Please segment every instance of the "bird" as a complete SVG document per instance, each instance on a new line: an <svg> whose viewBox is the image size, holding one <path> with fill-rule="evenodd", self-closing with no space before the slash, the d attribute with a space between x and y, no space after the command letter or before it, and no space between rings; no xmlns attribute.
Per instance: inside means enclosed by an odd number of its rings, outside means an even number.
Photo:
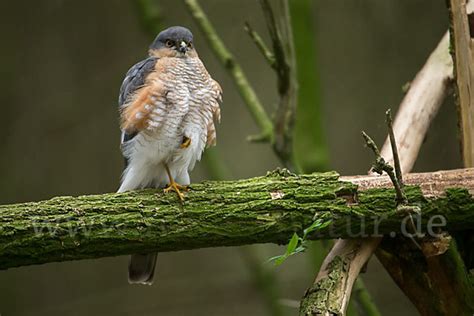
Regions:
<svg viewBox="0 0 474 316"><path fill-rule="evenodd" d="M222 100L222 87L209 75L194 46L192 31L182 26L172 26L160 32L149 47L148 57L132 66L127 72L120 89L118 102L119 106L121 137L121 149L125 163L118 192L149 188L164 188L165 193L175 191L179 202L183 203L190 181L189 173L200 159L205 148L216 145L216 123L220 121L220 104ZM128 281L132 284L152 284L156 263L157 253L131 255L128 270Z"/></svg>

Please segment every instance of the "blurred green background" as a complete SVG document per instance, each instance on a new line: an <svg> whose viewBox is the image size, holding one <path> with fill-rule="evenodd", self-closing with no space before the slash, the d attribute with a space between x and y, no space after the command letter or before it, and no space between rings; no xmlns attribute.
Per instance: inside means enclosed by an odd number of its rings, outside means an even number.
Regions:
<svg viewBox="0 0 474 316"><path fill-rule="evenodd" d="M151 37L142 29L133 1L54 0L32 1L0 1L0 100L2 123L0 127L0 204L45 199L58 195L75 195L113 191L117 189L123 161L119 149L118 115L116 101L123 76L130 66L145 56ZM444 1L422 0L315 0L311 13L313 25L310 31L316 43L316 72L319 82L312 83L321 103L324 138L328 145L331 168L345 175L367 173L373 156L363 145L359 131L366 130L381 146L385 138L384 112L389 106L395 111L403 96L402 86L413 78L446 30L448 21ZM128 286L126 275L128 257L120 257L33 266L0 271L0 312L1 316L20 315L270 315L240 248L218 248L160 254L154 286ZM182 2L174 0L159 0L163 26L184 25L194 31L196 48L211 74L223 87L222 121L218 128L218 154L230 171L229 178L244 178L263 174L279 165L269 145L247 143L245 137L258 131L229 77L213 55ZM255 0L201 0L202 5L225 42L245 71L268 110L272 111L278 100L273 73L243 30L244 21L249 21L262 36L268 40L260 7ZM450 97L434 120L415 167L415 172L461 167L456 128L456 111ZM285 315L297 315L296 304L317 273L308 253L291 258L275 270ZM363 279L384 315L417 315L416 311L373 258ZM271 245L253 246L262 262L271 256L282 252L283 248ZM210 178L203 163L191 174L194 181ZM295 141L300 151L304 148L304 136L299 133Z"/></svg>

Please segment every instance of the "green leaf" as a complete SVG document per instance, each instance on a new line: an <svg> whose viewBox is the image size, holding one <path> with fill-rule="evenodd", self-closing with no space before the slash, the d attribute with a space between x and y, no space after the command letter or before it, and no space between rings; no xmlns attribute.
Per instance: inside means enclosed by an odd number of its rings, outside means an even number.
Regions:
<svg viewBox="0 0 474 316"><path fill-rule="evenodd" d="M281 255L283 256L279 256L279 258L277 258L274 262L275 266L278 266L282 264L288 257L288 255Z"/></svg>
<svg viewBox="0 0 474 316"><path fill-rule="evenodd" d="M310 226L304 230L304 232L303 239L305 240L308 235L317 230L320 229L324 228L330 225L333 222L330 220L323 223L321 219L318 219Z"/></svg>
<svg viewBox="0 0 474 316"><path fill-rule="evenodd" d="M295 254L303 252L306 250L307 238L306 240L307 235L313 232L318 229L326 227L332 222L328 221L323 223L320 218L312 223L309 227L304 230L304 234L302 238L296 233L293 234L287 246L285 254L281 255L275 256L267 260L267 262L274 262L275 266L279 266L289 257Z"/></svg>
<svg viewBox="0 0 474 316"><path fill-rule="evenodd" d="M269 259L267 262L273 262L275 266L278 266L282 264L288 257L288 255L286 254L282 255L275 256Z"/></svg>
<svg viewBox="0 0 474 316"><path fill-rule="evenodd" d="M274 262L275 266L278 266L282 264L288 257L294 254L304 251L304 247L303 246L297 247L300 240L299 236L295 233L294 233L287 246L287 248L285 254L272 257L266 262ZM302 238L301 241L303 242Z"/></svg>
<svg viewBox="0 0 474 316"><path fill-rule="evenodd" d="M304 245L300 245L300 246L296 248L293 254L297 254L298 253L303 252L307 249L306 248Z"/></svg>
<svg viewBox="0 0 474 316"><path fill-rule="evenodd" d="M317 219L319 220L314 221L309 227L304 230L304 234L303 239L306 239L307 235L311 233L321 227L322 223L321 224L321 219Z"/></svg>
<svg viewBox="0 0 474 316"><path fill-rule="evenodd" d="M286 255L288 256L292 254L295 250L298 244L299 238L297 234L295 233L294 233L288 244L286 251Z"/></svg>

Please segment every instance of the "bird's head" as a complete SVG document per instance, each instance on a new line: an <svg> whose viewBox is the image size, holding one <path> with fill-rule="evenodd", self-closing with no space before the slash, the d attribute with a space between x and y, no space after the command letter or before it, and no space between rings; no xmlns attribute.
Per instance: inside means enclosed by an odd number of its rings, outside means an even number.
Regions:
<svg viewBox="0 0 474 316"><path fill-rule="evenodd" d="M194 49L193 42L193 35L190 30L184 27L180 26L174 26L166 29L159 33L156 38L150 46L150 53L156 56L161 57L183 57L192 56L196 54Z"/></svg>

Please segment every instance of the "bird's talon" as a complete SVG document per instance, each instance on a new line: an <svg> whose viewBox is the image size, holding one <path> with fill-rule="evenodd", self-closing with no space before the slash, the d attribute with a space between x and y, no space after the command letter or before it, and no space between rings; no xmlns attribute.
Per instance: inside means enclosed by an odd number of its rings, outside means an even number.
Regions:
<svg viewBox="0 0 474 316"><path fill-rule="evenodd" d="M172 191L176 192L178 196L181 201L184 201L184 194L180 190L187 191L189 187L180 185L178 183L174 182L164 189L164 193L168 193Z"/></svg>

